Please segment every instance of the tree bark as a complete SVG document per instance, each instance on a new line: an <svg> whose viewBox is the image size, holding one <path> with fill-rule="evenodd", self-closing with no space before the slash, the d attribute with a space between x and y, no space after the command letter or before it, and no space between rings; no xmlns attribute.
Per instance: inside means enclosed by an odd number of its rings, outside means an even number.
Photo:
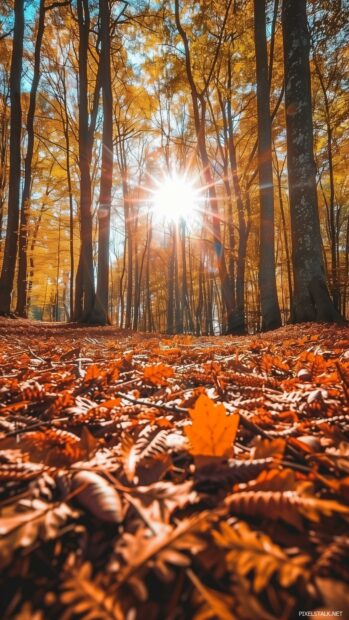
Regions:
<svg viewBox="0 0 349 620"><path fill-rule="evenodd" d="M283 41L284 47L286 118L288 170L292 237L292 259L294 275L294 293L291 317L292 322L313 321L338 321L340 317L331 300L326 283L317 199L316 174L313 150L313 131L311 97L311 83L309 63L309 37L306 12L306 0L284 0L282 10Z"/></svg>

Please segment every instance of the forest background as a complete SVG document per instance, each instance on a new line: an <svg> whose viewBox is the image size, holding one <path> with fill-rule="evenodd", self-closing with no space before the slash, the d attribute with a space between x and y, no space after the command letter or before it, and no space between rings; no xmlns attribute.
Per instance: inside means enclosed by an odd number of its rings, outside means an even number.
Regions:
<svg viewBox="0 0 349 620"><path fill-rule="evenodd" d="M0 312L42 320L111 323L127 328L172 333L191 332L197 335L265 329L293 320L331 319L348 316L349 232L348 185L348 4L339 1L255 2L248 0L213 0L192 3L164 2L5 0L0 6L0 257L2 266ZM294 193L298 180L312 218L308 221L297 208L302 200ZM292 65L292 42L286 33L295 36L301 50L301 66ZM292 145L292 131L300 131L300 153ZM189 189L193 193L190 205L186 204ZM294 81L298 69L301 88ZM321 278L314 286L314 272Z"/></svg>

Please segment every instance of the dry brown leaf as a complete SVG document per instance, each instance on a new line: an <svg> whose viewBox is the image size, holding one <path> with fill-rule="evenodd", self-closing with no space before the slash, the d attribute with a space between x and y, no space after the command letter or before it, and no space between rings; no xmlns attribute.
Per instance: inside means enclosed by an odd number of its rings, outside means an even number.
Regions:
<svg viewBox="0 0 349 620"><path fill-rule="evenodd" d="M76 501L90 512L98 519L106 522L120 524L123 518L123 512L121 500L118 493L111 484L106 481L103 477L93 472L87 471L79 471L72 479L71 489L76 492L75 495Z"/></svg>

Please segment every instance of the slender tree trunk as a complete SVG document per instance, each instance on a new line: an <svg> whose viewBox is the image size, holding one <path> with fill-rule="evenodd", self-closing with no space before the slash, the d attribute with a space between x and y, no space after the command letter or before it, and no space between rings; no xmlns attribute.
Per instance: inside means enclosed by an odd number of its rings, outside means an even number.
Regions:
<svg viewBox="0 0 349 620"><path fill-rule="evenodd" d="M125 327L130 330L132 322L132 309L133 287L133 229L132 222L131 207L127 180L125 175L122 183L123 187L124 207L125 229L125 233L127 241L127 277L126 300Z"/></svg>
<svg viewBox="0 0 349 620"><path fill-rule="evenodd" d="M136 215L136 207L134 204L134 212L135 212L133 229L134 241L134 288L132 300L133 315L132 320L132 329L136 330L138 324L139 302L139 298L140 292L138 287L140 283L139 266L139 260L138 237L138 212Z"/></svg>
<svg viewBox="0 0 349 620"><path fill-rule="evenodd" d="M338 228L336 220L335 205L335 179L333 163L333 134L330 105L327 90L319 64L315 55L314 57L316 70L319 78L320 84L323 94L325 109L325 115L327 139L327 152L330 190L329 205L329 232L331 248L331 289L333 302L336 309L340 312L340 290L338 272L339 263L338 258Z"/></svg>
<svg viewBox="0 0 349 620"><path fill-rule="evenodd" d="M144 291L144 286L142 286L144 267L148 253L148 246L150 242L150 234L148 222L147 223L147 229L146 240L142 254L141 260L137 282L137 287L135 293L135 308L133 325L133 329L136 330L138 329L141 307L141 301L142 291Z"/></svg>
<svg viewBox="0 0 349 620"><path fill-rule="evenodd" d="M346 317L347 301L347 295L349 280L349 217L348 215L346 225L346 233L345 256L345 274L343 292L343 316Z"/></svg>
<svg viewBox="0 0 349 620"><path fill-rule="evenodd" d="M41 49L45 25L45 0L40 0L38 26L34 56L34 71L30 94L29 108L28 112L26 125L27 139L27 149L25 161L24 178L24 185L22 195L20 223L18 257L17 298L16 313L20 316L27 317L27 252L28 232L32 178L32 163L34 147L34 123L37 92L40 79L40 69Z"/></svg>
<svg viewBox="0 0 349 620"><path fill-rule="evenodd" d="M146 323L148 331L152 331L152 326L153 322L152 313L151 287L150 276L150 265L151 253L152 231L152 220L147 218L147 226L148 242L146 262Z"/></svg>
<svg viewBox="0 0 349 620"><path fill-rule="evenodd" d="M269 103L269 87L268 64L266 33L266 12L265 0L254 0L255 40L257 88L258 145L258 159L260 202L260 245L259 268L259 280L262 322L262 330L275 329L281 325L281 318L277 294L276 278L274 230L274 206L273 183L271 122Z"/></svg>
<svg viewBox="0 0 349 620"><path fill-rule="evenodd" d="M276 169L278 186L279 202L281 218L284 241L284 246L286 258L287 275L288 281L289 299L290 307L292 307L293 299L292 274L291 269L290 251L287 230L288 228L286 222L286 218L284 204L283 200L281 180L282 178L282 169L280 172L277 156L275 153L276 165Z"/></svg>
<svg viewBox="0 0 349 620"><path fill-rule="evenodd" d="M249 226L246 222L245 209L240 181L238 171L237 155L236 151L232 110L232 73L231 58L229 55L228 62L228 91L229 95L227 103L227 118L228 148L229 160L235 198L238 222L238 238L235 292L235 307L230 317L228 331L232 333L245 333L246 329L245 294L245 270L246 254L249 231Z"/></svg>
<svg viewBox="0 0 349 620"><path fill-rule="evenodd" d="M11 310L11 300L14 282L18 242L19 210L21 170L21 127L22 121L21 98L21 84L24 28L24 0L15 0L14 9L14 29L10 76L10 102L11 106L10 119L10 158L7 228L3 262L0 280L0 314L9 314Z"/></svg>
<svg viewBox="0 0 349 620"><path fill-rule="evenodd" d="M197 304L195 310L195 334L199 337L202 333L202 316L204 304L204 254L201 248L200 250L199 265L198 297L197 300Z"/></svg>
<svg viewBox="0 0 349 620"><path fill-rule="evenodd" d="M228 332L240 334L245 333L246 329L245 304L245 272L246 254L249 231L249 227L246 222L241 188L237 170L237 160L233 127L233 123L230 104L228 106L228 122L229 140L228 145L230 165L237 208L238 224L239 235L238 238L237 259L236 272L236 281L235 285L236 291L235 297L236 301L236 306L231 314L228 328Z"/></svg>
<svg viewBox="0 0 349 620"><path fill-rule="evenodd" d="M57 257L56 281L55 305L55 309L54 314L55 321L59 321L60 316L59 309L59 280L60 276L61 260L60 261L61 255L61 207L59 207L58 231Z"/></svg>
<svg viewBox="0 0 349 620"><path fill-rule="evenodd" d="M42 217L47 207L46 203L44 199L42 204L40 208L39 214L35 224L33 233L32 238L30 243L29 258L29 265L28 288L28 292L27 305L29 310L31 303L31 294L34 275L34 253L38 237ZM49 193L47 184L45 195L46 199Z"/></svg>
<svg viewBox="0 0 349 620"><path fill-rule="evenodd" d="M181 242L182 264L182 303L183 323L183 327L187 326L187 327L192 334L194 331L194 325L192 317L191 310L189 302L189 298L187 278L186 248L185 237L185 223L183 219L180 223L180 238Z"/></svg>
<svg viewBox="0 0 349 620"><path fill-rule="evenodd" d="M88 0L77 0L79 31L79 158L80 180L80 208L81 242L79 261L76 280L75 303L75 318L80 321L88 321L93 308L95 295L93 261L92 230L92 215L91 211L92 193L90 170L92 147L92 130L89 126L88 97L88 47L90 27L90 20Z"/></svg>
<svg viewBox="0 0 349 620"><path fill-rule="evenodd" d="M183 333L183 316L182 311L180 291L179 282L179 276L178 245L179 247L178 238L178 229L174 224L173 228L174 240L174 295L175 321L174 334Z"/></svg>
<svg viewBox="0 0 349 620"><path fill-rule="evenodd" d="M0 258L2 255L3 228L3 224L7 179L7 168L8 142L8 134L9 124L7 114L7 99L5 95L3 95L3 99L1 117L0 147Z"/></svg>
<svg viewBox="0 0 349 620"><path fill-rule="evenodd" d="M101 54L100 58L101 68L100 78L102 91L103 107L102 164L100 186L100 201L98 213L99 230L98 239L98 259L97 290L95 300L95 306L92 315L93 322L104 325L110 322L108 315L109 277L109 256L111 201L112 189L113 157L113 106L110 59L110 9L108 0L99 0L101 27Z"/></svg>
<svg viewBox="0 0 349 620"><path fill-rule="evenodd" d="M74 250L74 218L73 199L72 184L70 166L70 150L69 131L67 131L66 138L66 156L67 174L67 178L69 201L69 242L70 264L70 283L69 294L70 298L69 311L69 320L73 320L74 310L74 267L75 263Z"/></svg>
<svg viewBox="0 0 349 620"><path fill-rule="evenodd" d="M126 271L126 262L127 244L127 240L126 229L125 232L125 236L123 250L123 260L121 273L119 283L119 290L120 308L120 312L119 327L123 329L124 323L124 305L125 307L124 298L124 279Z"/></svg>
<svg viewBox="0 0 349 620"><path fill-rule="evenodd" d="M308 321L338 321L340 317L330 298L325 276L317 198L316 174L313 150L313 134L310 69L309 64L309 35L307 27L306 0L284 0L282 14L285 72L285 89L287 145L289 186L292 235L292 256L294 275L294 294L292 316L293 322Z"/></svg>
<svg viewBox="0 0 349 620"><path fill-rule="evenodd" d="M69 320L73 320L74 312L74 274L75 268L74 245L74 220L73 197L71 168L70 149L70 141L69 120L67 100L66 71L65 73L65 66L62 75L63 98L64 112L64 117L62 113L63 130L65 139L66 151L66 167L69 204L69 242L70 264L70 289L69 287L70 305Z"/></svg>
<svg viewBox="0 0 349 620"><path fill-rule="evenodd" d="M167 296L167 323L166 330L167 334L174 334L174 288L175 266L175 254L176 250L175 243L176 243L173 228L170 240L170 242L172 245L170 252L169 260L168 265L168 273Z"/></svg>

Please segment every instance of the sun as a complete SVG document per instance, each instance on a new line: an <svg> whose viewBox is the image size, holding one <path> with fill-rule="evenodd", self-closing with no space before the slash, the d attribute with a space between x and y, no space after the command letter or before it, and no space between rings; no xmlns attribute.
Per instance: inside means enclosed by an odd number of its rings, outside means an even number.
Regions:
<svg viewBox="0 0 349 620"><path fill-rule="evenodd" d="M198 218L200 197L200 190L189 180L184 176L176 174L172 174L160 181L156 181L156 187L152 193L152 211L159 219L163 219L169 222L190 222Z"/></svg>

